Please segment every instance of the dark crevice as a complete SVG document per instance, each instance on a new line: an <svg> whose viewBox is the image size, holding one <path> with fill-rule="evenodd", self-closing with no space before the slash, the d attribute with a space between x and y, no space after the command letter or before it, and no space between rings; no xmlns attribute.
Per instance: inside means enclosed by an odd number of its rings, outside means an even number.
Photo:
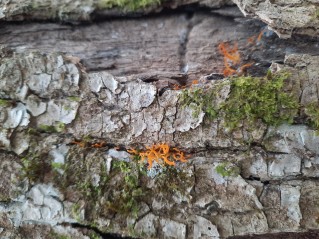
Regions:
<svg viewBox="0 0 319 239"><path fill-rule="evenodd" d="M257 235L253 235L235 236L231 236L226 239L275 239L273 238L280 239L318 239L319 237L319 230L310 230L306 232L288 232L272 233L268 233Z"/></svg>
<svg viewBox="0 0 319 239"><path fill-rule="evenodd" d="M251 175L245 180L254 181L261 181L260 178L261 177L255 177Z"/></svg>
<svg viewBox="0 0 319 239"><path fill-rule="evenodd" d="M117 19L137 19L145 17L151 18L156 17L165 16L173 14L179 14L183 13L192 15L194 13L203 13L212 14L229 18L234 19L235 16L228 16L222 13L218 12L212 12L215 10L224 9L237 8L239 13L241 11L235 6L232 7L228 6L224 6L216 8L211 8L206 6L202 6L198 3L194 3L188 4L181 6L176 7L169 3L169 0L166 4L165 1L159 8L152 11L146 12L144 10L128 13L130 12L119 14L115 12L111 13L111 9L101 10L96 10L91 14L91 18L93 22L99 22ZM66 24L72 24L70 21Z"/></svg>
<svg viewBox="0 0 319 239"><path fill-rule="evenodd" d="M87 229L93 231L97 234L104 239L120 239L118 238L125 239L138 239L135 237L130 237L119 235L121 234L109 233L103 232L96 227L89 225L87 225L79 223L74 223L62 222L64 223L60 223L57 225L65 226L69 226L76 229Z"/></svg>
<svg viewBox="0 0 319 239"><path fill-rule="evenodd" d="M183 74L187 74L188 70L188 66L186 60L187 46L189 38L189 36L194 26L191 20L194 14L193 13L189 13L186 15L187 25L185 31L181 34L180 39L180 45L178 50L180 59L180 72Z"/></svg>

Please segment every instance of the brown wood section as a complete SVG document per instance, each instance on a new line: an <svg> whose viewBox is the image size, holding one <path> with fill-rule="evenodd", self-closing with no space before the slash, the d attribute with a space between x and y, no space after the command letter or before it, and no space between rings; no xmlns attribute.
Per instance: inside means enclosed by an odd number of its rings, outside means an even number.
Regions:
<svg viewBox="0 0 319 239"><path fill-rule="evenodd" d="M106 70L115 76L132 75L153 75L157 78L161 76L168 78L179 77L183 75L191 81L203 75L214 73L222 73L224 68L223 57L217 47L222 42L228 42L231 46L237 42L241 57L241 65L248 63L254 63L247 72L254 75L264 74L266 70L272 61L283 61L285 53L300 52L318 54L319 50L315 42L292 39L288 40L281 40L271 31L262 32L260 42L250 43L251 39L256 37L265 27L260 21L238 17L240 13L233 8L225 9L222 13L200 12L190 12L170 14L160 14L144 18L116 19L93 23L86 25L66 25L51 23L28 22L24 23L0 23L0 44L5 44L19 52L38 50L44 52L65 52L79 57L88 71L97 71Z"/></svg>

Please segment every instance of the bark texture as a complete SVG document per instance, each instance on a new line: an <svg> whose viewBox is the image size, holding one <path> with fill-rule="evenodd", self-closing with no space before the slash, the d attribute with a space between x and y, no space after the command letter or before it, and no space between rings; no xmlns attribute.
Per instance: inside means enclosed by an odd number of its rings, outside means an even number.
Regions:
<svg viewBox="0 0 319 239"><path fill-rule="evenodd" d="M246 16L256 17L268 24L270 28L274 30L281 38L290 38L292 34L298 34L317 37L319 32L318 28L319 22L319 5L318 1L314 0L304 1L299 0L293 1L288 2L283 0L276 1L266 0L257 1L251 0L233 0L237 5Z"/></svg>
<svg viewBox="0 0 319 239"><path fill-rule="evenodd" d="M0 75L0 238L111 238L114 234L140 238L246 238L250 234L265 234L287 238L278 232L298 232L302 237L318 235L319 199L319 137L316 130L319 124L319 55L317 42L305 36L286 40L280 39L257 20L243 18L237 9L223 8L209 12L182 13L138 19L117 19L76 26L32 22L23 25L5 22L1 24ZM233 97L235 78L225 78L221 75L225 66L224 58L218 50L218 45L223 42L238 46L242 64L254 62L248 72L254 76L265 75L268 68L274 73L279 71L289 73L281 91L296 98L299 106L292 124L270 126L262 119L240 121L232 131L227 124L227 116L224 112L211 120L202 100L207 99L205 93L214 92L214 97L206 100L217 109L223 108ZM43 19L88 20L95 9L93 3L83 1L80 8L77 1L63 2L65 6L43 1L17 2L7 0L1 9L3 20ZM182 151L189 156L186 163L178 160L177 154L170 158L176 165L162 168L161 159L150 167L149 160L137 159L133 149L144 152L154 144L168 143L171 153ZM218 8L229 1L175 1L170 6L195 2ZM190 104L185 104L185 90L181 90L182 85L195 94ZM44 15L42 9L51 6L52 14ZM282 113L289 114L289 110L281 107ZM37 9L25 7L37 3ZM272 76L269 72L265 79L270 81ZM247 5L237 2L242 9ZM258 1L251 6L263 5ZM280 6L285 7L283 3L275 2ZM196 79L196 84L189 84Z"/></svg>
<svg viewBox="0 0 319 239"><path fill-rule="evenodd" d="M247 131L244 125L232 133L225 131L222 118L212 122L205 120L203 111L197 118L192 116L193 108L182 108L179 103L180 91L168 90L160 95L153 83L145 83L139 80L125 77L114 77L107 72L85 73L77 58L54 53L45 55L39 53L25 54L13 54L9 53L1 59L1 115L2 175L6 181L2 185L2 236L16 239L30 222L52 225L49 230L58 232L61 225L78 222L84 225L91 225L97 231L108 231L127 234L135 232L145 237L199 238L203 236L226 238L230 236L281 231L296 231L318 228L317 218L319 209L316 204L318 200L318 137L313 130L304 125L283 125L275 129L261 124L253 131ZM145 196L140 197L136 217L130 214L112 213L108 209L106 199L110 188L104 188L103 178L112 173L112 164L119 160L130 160L129 154L124 149L138 145L143 146L164 141L193 154L188 163L180 164L174 177L166 175L163 180L175 185L173 190L162 188L157 176L146 179ZM318 95L313 86L318 84L318 57L306 55L289 55L283 65L272 66L285 69L292 73L290 87L297 92L301 101L318 101ZM84 147L71 143L89 135L90 142L105 141L103 148ZM216 172L216 167L226 162L228 167L240 169L240 174L223 176ZM224 86L220 89L219 98L221 104L229 95L229 86L226 79ZM111 191L119 190L118 177L113 175L114 184ZM19 169L23 169L28 179L21 177ZM209 82L206 87L214 87L215 82ZM74 236L70 228L65 231Z"/></svg>
<svg viewBox="0 0 319 239"><path fill-rule="evenodd" d="M0 12L0 20L11 21L36 20L58 20L66 22L70 22L89 21L97 17L110 17L127 15L132 16L148 14L154 12L159 12L164 8L178 8L176 7L192 4L196 4L204 7L217 8L226 5L233 5L232 0L185 0L161 1L161 3L152 4L142 9L136 9L114 8L110 9L106 8L108 0L78 0L74 1L70 0L65 1L59 0L27 0L22 2L18 0L1 0L0 3L1 7Z"/></svg>
<svg viewBox="0 0 319 239"><path fill-rule="evenodd" d="M227 42L231 45L238 43L239 51L242 57L242 64L249 63L256 63L247 72L254 75L264 75L272 62L283 62L285 54L319 54L319 49L316 42L308 38L295 38L287 40L279 39L274 32L266 29L264 24L257 20L245 19L237 8L218 9L213 13L208 12L182 13L139 19L121 19L105 21L88 25L73 26L50 23L45 24L35 23L14 24L10 23L1 24L0 44L4 44L18 52L30 52L38 50L45 53L56 52L64 52L80 58L81 62L88 72L95 72L105 70L115 76L134 75L144 80L159 80L163 83L162 87L166 86L168 81L176 84L176 80L183 84L187 79L191 81L212 73L222 73L224 68L223 57L218 49L218 45L223 42ZM263 31L261 39L257 44L252 44L247 40L256 38Z"/></svg>

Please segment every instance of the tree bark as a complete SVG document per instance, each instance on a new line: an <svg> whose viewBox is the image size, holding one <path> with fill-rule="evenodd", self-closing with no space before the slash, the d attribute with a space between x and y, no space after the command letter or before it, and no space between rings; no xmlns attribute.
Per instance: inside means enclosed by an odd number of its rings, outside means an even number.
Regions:
<svg viewBox="0 0 319 239"><path fill-rule="evenodd" d="M233 9L219 9L213 13L182 13L130 20L119 19L85 25L71 26L52 23L28 23L24 25L2 22L0 41L3 45L0 52L0 217L0 238L55 238L66 236L73 238L111 238L111 233L143 238L229 238L236 236L290 231L316 234L317 230L319 189L318 176L319 138L316 133L317 120L319 60L317 44L305 36L296 44L295 39L285 40L279 39L270 31L265 30L261 40L256 40L264 25L255 20L245 20ZM256 81L269 70L289 73L289 78L284 81L282 92L298 98L298 110L293 123L270 127L261 117L252 121L242 120L233 131L227 127L227 116L222 112L213 119L209 119L209 111L199 103L210 91L216 93L209 101L218 110L233 97L234 81L247 78L240 76L222 78L225 58L218 50L218 45L223 42L238 44L242 64L255 62L248 71ZM143 157L160 144L169 145L168 160L176 165L163 167L165 150L157 151L162 157L152 161ZM185 93L200 91L198 100L186 105L183 99ZM269 72L264 81L272 80ZM188 162L181 160L182 152ZM282 112L290 113L283 107Z"/></svg>

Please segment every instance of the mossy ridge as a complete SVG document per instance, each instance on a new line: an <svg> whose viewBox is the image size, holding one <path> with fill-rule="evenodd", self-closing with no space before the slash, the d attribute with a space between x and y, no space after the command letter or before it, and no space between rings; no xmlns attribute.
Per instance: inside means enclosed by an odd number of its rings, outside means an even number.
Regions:
<svg viewBox="0 0 319 239"><path fill-rule="evenodd" d="M138 213L139 207L139 203L142 199L148 192L145 184L143 179L146 175L146 170L142 167L135 161L131 162L119 161L113 161L113 169L111 173L112 178L116 178L116 175L121 175L117 182L119 190L116 193L114 190L109 194L107 202L105 206L107 210L126 215L130 215L136 218Z"/></svg>
<svg viewBox="0 0 319 239"><path fill-rule="evenodd" d="M0 107L7 107L11 105L12 104L12 100L4 99L0 99Z"/></svg>
<svg viewBox="0 0 319 239"><path fill-rule="evenodd" d="M174 193L178 193L183 196L187 195L187 190L189 186L193 184L193 182L194 178L187 172L181 169L179 169L175 167L170 166L166 166L165 168L164 166L162 173L158 175L155 179L155 182L157 186L157 190L160 192L164 192L168 195L173 195Z"/></svg>
<svg viewBox="0 0 319 239"><path fill-rule="evenodd" d="M181 103L183 108L187 106L189 106L193 111L193 118L197 118L202 111L205 112L206 116L211 119L213 119L217 118L218 114L218 109L215 108L217 107L213 104L213 100L216 96L217 92L216 88L210 91L205 90L201 88L193 88L195 89L190 89L184 90L180 96Z"/></svg>
<svg viewBox="0 0 319 239"><path fill-rule="evenodd" d="M237 127L244 123L251 129L255 128L259 119L267 125L277 126L283 123L293 123L293 119L297 115L299 107L297 96L292 93L284 92L284 83L289 77L289 73L285 72L281 72L273 74L269 72L266 77L253 77L249 76L243 77L234 77L230 78L229 83L231 88L227 99L222 103L218 105L214 102L214 97L218 96L218 92L225 83L225 82L220 83L219 87L214 86L213 89L194 89L185 91L181 94L180 101L183 107L188 106L193 108L196 116L197 112L203 111L210 119L223 118L225 127L232 131Z"/></svg>
<svg viewBox="0 0 319 239"><path fill-rule="evenodd" d="M316 129L317 133L319 133L319 103L317 102L312 102L308 104L304 107L304 110L305 114L308 118L308 125Z"/></svg>
<svg viewBox="0 0 319 239"><path fill-rule="evenodd" d="M160 4L162 0L99 0L98 3L98 8L100 9L104 9L119 8L124 10L125 11L135 11L141 9L142 9L151 5L155 5L155 4L159 5Z"/></svg>
<svg viewBox="0 0 319 239"><path fill-rule="evenodd" d="M22 166L23 171L21 175L22 178L26 178L32 183L44 182L45 177L51 170L51 166L47 160L48 156L46 153L40 154L36 152L30 152L25 156L21 158Z"/></svg>
<svg viewBox="0 0 319 239"><path fill-rule="evenodd" d="M225 121L225 126L231 130L237 127L245 121L250 125L255 125L257 120L259 119L267 125L277 126L283 123L293 123L294 117L297 116L299 105L297 96L289 93L284 92L284 83L289 77L289 73L285 72L281 72L274 74L268 72L267 76L262 78L254 77L240 77L231 79L231 91L227 100L222 104L221 108Z"/></svg>

